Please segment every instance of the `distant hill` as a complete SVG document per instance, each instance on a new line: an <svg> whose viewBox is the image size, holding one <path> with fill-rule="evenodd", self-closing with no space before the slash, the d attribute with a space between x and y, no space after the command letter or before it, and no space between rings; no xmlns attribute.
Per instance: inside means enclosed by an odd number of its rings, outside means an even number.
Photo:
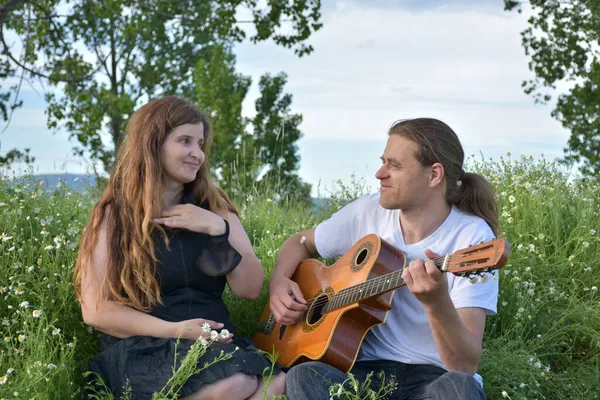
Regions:
<svg viewBox="0 0 600 400"><path fill-rule="evenodd" d="M79 191L91 186L94 186L96 181L96 177L82 174L65 174L36 174L31 177L36 181L42 180L48 189L56 188L59 182L68 185L71 189ZM313 202L313 209L315 209L327 206L329 199L325 198L320 198L312 198Z"/></svg>
<svg viewBox="0 0 600 400"><path fill-rule="evenodd" d="M57 187L59 182L65 184L69 187L74 190L82 190L90 186L94 186L96 180L94 176L90 176L82 174L70 174L43 174L33 175L34 180L42 180L48 188L53 188Z"/></svg>

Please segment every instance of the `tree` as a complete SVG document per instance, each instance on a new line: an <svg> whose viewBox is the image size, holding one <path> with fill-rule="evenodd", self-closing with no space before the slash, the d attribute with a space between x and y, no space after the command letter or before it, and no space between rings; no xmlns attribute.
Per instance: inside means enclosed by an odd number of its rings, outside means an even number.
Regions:
<svg viewBox="0 0 600 400"><path fill-rule="evenodd" d="M22 102L18 100L18 95L11 96L12 92L19 92L23 76L21 78L16 86L10 88L10 90L5 92L0 92L0 120L7 121L8 124L12 116L12 112L17 108L21 106ZM20 161L27 163L31 163L34 161L34 157L30 156L29 153L30 149L25 149L22 151L15 148L10 150L4 155L0 155L0 167L8 166L15 162ZM14 70L8 60L0 60L0 80L4 80L14 74ZM1 148L1 141L0 143L0 150Z"/></svg>
<svg viewBox="0 0 600 400"><path fill-rule="evenodd" d="M62 89L62 94L48 93L48 126L54 129L63 126L79 144L74 153L82 154L87 150L93 159L100 159L108 171L114 159L114 152L123 140L124 125L136 106L149 99L166 94L174 94L189 97L194 94L193 71L199 60L207 57L204 49L218 43L237 43L248 37L254 42L270 39L282 46L293 49L300 56L311 52L313 48L305 43L311 34L320 28L320 0L268 0L259 4L254 0L90 0L77 0L70 2L55 0L9 0L0 9L0 44L10 62L30 75L43 78ZM25 56L20 58L13 55L4 35L5 27L24 38ZM238 21L235 15L242 9L253 16L251 21ZM243 23L257 31L250 35L241 28ZM108 143L104 143L102 135L108 131Z"/></svg>
<svg viewBox="0 0 600 400"><path fill-rule="evenodd" d="M257 157L268 170L262 180L266 183L274 183L282 193L300 199L310 199L311 185L302 182L297 174L299 166L299 159L297 142L301 136L299 128L303 117L299 114L293 114L289 111L292 100L291 94L283 94L283 88L287 80L287 76L284 72L274 76L267 74L261 77L259 84L261 95L255 102L256 114L252 121L253 132L256 142Z"/></svg>
<svg viewBox="0 0 600 400"><path fill-rule="evenodd" d="M242 105L251 84L251 78L237 73L235 67L236 59L229 46L221 45L209 49L210 57L199 61L194 72L195 94L198 108L208 113L215 133L209 162L219 179L222 186L231 188L232 183L240 178L238 172L256 170L247 162L250 158L243 157L244 153L251 154L253 141L246 136L247 119L242 116Z"/></svg>
<svg viewBox="0 0 600 400"><path fill-rule="evenodd" d="M547 103L552 100L552 91L560 84L568 83L570 88L566 94L559 95L552 116L561 122L563 126L572 132L565 151L567 162L580 162L580 171L586 175L594 175L600 170L600 0L529 0L532 14L528 21L529 27L522 32L522 43L527 55L531 57L529 67L537 77L522 83L526 93L534 96L536 102ZM522 11L522 1L505 0L505 9Z"/></svg>
<svg viewBox="0 0 600 400"><path fill-rule="evenodd" d="M255 116L251 118L242 117L242 105L251 83L251 78L237 73L235 69L235 58L229 46L219 45L206 50L211 56L206 60L200 60L194 73L196 89L195 95L198 107L208 113L212 121L214 133L213 146L209 163L217 173L221 186L231 193L247 192L252 187L276 188L281 195L303 200L310 200L311 185L302 182L297 173L299 166L298 148L296 143L301 136L299 126L302 121L302 115L291 113L292 95L283 93L287 77L284 73L273 76L266 74L260 78L259 87L261 94L255 103Z"/></svg>

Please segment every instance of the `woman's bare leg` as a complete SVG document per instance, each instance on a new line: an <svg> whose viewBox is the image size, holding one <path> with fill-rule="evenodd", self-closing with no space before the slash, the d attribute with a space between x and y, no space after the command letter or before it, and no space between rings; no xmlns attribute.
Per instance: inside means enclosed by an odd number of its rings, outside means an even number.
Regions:
<svg viewBox="0 0 600 400"><path fill-rule="evenodd" d="M266 397L269 398L270 396L283 395L285 392L285 374L286 373L282 372L275 376L274 376L266 389ZM249 400L259 400L263 399L264 382L261 378L259 383L258 388L252 396L247 399Z"/></svg>
<svg viewBox="0 0 600 400"><path fill-rule="evenodd" d="M220 400L224 399L233 400L246 400L256 392L258 387L258 379L254 376L249 376L242 373L237 373L229 377L218 380L212 384L203 386L196 392L188 396L182 397L181 400Z"/></svg>

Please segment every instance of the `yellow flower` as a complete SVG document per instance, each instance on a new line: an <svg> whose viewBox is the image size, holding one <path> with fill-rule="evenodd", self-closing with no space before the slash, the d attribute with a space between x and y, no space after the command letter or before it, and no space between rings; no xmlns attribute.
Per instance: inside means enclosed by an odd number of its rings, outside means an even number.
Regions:
<svg viewBox="0 0 600 400"><path fill-rule="evenodd" d="M18 341L22 343L23 342L25 341L26 337L25 335L18 335Z"/></svg>

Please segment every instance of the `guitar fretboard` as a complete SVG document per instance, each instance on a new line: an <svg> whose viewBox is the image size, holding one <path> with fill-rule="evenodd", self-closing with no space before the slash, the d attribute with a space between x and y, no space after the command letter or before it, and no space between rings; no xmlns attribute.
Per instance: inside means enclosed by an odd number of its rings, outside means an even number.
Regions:
<svg viewBox="0 0 600 400"><path fill-rule="evenodd" d="M327 305L323 308L323 312L329 312L363 300L378 294L380 294L404 285L404 281L402 277L402 270L398 270L366 281L357 285L342 290L332 297Z"/></svg>
<svg viewBox="0 0 600 400"><path fill-rule="evenodd" d="M364 282L342 290L330 298L329 302L323 308L322 313L326 313L366 299L373 296L395 289L405 284L404 280L402 277L403 268L396 271L370 279ZM445 260L444 256L433 260L435 265L439 268L441 268Z"/></svg>

